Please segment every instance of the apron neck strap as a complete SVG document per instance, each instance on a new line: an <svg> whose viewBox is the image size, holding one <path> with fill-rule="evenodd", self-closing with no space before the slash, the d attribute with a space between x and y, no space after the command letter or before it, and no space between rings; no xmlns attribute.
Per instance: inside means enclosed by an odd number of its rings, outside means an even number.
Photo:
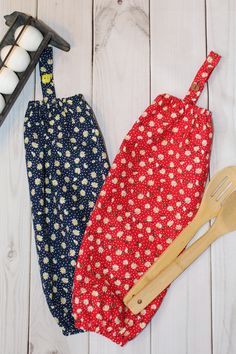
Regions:
<svg viewBox="0 0 236 354"><path fill-rule="evenodd" d="M50 45L44 49L39 59L39 66L41 85L42 89L43 99L46 102L55 100L56 96L55 88L53 78L53 49Z"/></svg>
<svg viewBox="0 0 236 354"><path fill-rule="evenodd" d="M198 71L191 85L187 94L184 99L184 102L195 104L200 96L203 90L205 84L208 80L211 74L218 63L221 57L216 53L212 51L211 51L207 57L205 61Z"/></svg>

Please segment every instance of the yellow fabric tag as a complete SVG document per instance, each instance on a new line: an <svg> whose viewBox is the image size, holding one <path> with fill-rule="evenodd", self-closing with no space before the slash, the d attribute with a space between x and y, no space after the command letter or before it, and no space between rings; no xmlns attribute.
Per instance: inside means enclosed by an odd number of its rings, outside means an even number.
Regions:
<svg viewBox="0 0 236 354"><path fill-rule="evenodd" d="M50 83L51 79L52 81L52 74L50 73L46 73L42 75L42 82L43 84L47 84Z"/></svg>

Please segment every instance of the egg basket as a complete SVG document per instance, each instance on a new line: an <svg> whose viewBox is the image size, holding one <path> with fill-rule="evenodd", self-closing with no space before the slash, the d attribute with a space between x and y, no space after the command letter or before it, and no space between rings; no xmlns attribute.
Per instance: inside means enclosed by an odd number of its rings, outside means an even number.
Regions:
<svg viewBox="0 0 236 354"><path fill-rule="evenodd" d="M70 46L68 42L67 42L48 26L40 20L36 19L31 16L21 12L16 11L11 14L4 16L6 25L10 27L0 43L0 52L5 47L10 45L11 48L6 56L3 61L0 58L0 72L3 67L5 67L5 64L11 54L12 49L16 46L21 37L24 30L27 26L32 26L42 33L43 38L37 49L37 50L28 52L30 57L30 61L25 71L21 72L16 72L19 80L14 90L11 94L7 94L1 93L5 101L4 107L0 115L0 127L27 81L29 77L34 69L44 48L49 44L58 48L64 51L70 51ZM23 26L16 39L14 36L16 31L19 26Z"/></svg>

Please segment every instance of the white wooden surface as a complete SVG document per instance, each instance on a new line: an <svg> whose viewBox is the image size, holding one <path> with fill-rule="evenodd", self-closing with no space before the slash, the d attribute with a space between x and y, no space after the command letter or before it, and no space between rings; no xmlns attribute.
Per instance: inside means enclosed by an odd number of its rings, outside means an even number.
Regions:
<svg viewBox="0 0 236 354"><path fill-rule="evenodd" d="M68 96L81 91L93 106L105 138L112 161L125 134L143 110L158 93L168 92L183 98L196 71L209 50L216 50L224 57L210 81L209 88L202 97L200 104L212 110L215 128L214 146L212 153L211 175L227 164L236 164L236 126L235 122L236 106L236 1L231 0L40 0L0 0L0 39L7 29L2 16L16 10L36 15L56 30L71 43L71 51L67 53L55 50L55 79L58 96ZM37 74L32 76L0 130L0 241L0 354L120 354L236 354L236 234L228 235L221 239L173 284L162 306L149 326L133 341L121 348L99 335L86 333L67 338L62 336L47 308L41 287L31 224L30 206L24 159L23 132L23 120L28 100L41 95Z"/></svg>

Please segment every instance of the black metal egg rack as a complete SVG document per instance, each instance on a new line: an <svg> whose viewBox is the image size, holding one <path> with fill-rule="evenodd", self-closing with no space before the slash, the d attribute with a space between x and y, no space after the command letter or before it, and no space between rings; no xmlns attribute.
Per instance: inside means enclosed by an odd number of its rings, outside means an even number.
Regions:
<svg viewBox="0 0 236 354"><path fill-rule="evenodd" d="M0 53L2 48L10 44L11 48L4 59L5 60L0 60L0 71L4 66L12 51L15 45L16 45L24 30L29 25L34 27L40 31L43 36L43 39L40 44L36 51L27 53L30 55L30 62L25 71L23 72L18 72L17 74L19 81L13 92L10 94L2 94L5 101L5 105L0 115L0 126L1 126L13 105L23 88L29 78L37 63L42 52L49 44L64 51L69 51L70 47L69 43L60 36L52 29L40 20L21 12L16 11L11 14L4 16L6 25L10 27L0 43ZM21 30L16 38L14 38L15 31L19 26L23 26Z"/></svg>

